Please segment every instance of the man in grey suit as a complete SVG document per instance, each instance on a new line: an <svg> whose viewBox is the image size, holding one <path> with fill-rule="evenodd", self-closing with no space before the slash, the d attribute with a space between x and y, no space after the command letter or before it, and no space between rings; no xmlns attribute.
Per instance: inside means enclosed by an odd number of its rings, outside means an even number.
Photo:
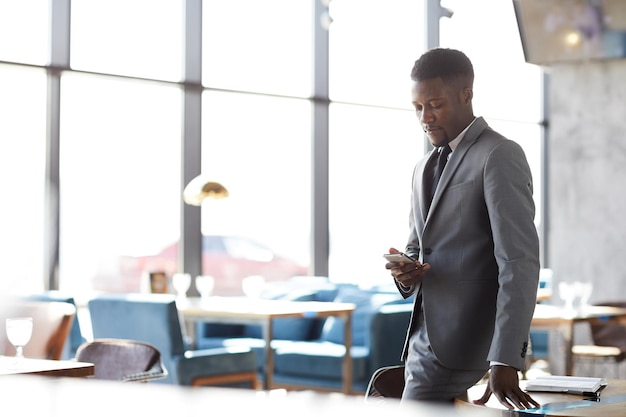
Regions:
<svg viewBox="0 0 626 417"><path fill-rule="evenodd" d="M405 365L405 384L403 400L451 401L479 381L489 370L489 382L485 394L474 403L484 404L492 394L507 408L527 409L539 406L537 402L519 387L518 371L524 367L530 324L535 307L539 272L539 244L534 219L534 206L531 173L524 153L519 145L491 129L483 118L474 116L472 106L474 73L471 61L461 51L439 48L425 52L416 62L411 73L413 104L422 127L434 148L415 166L412 186L409 240L405 251L414 261L386 263L403 297L415 294L415 303L403 354ZM443 169L439 180L435 179L437 169ZM390 248L390 253L398 253L398 249Z"/></svg>

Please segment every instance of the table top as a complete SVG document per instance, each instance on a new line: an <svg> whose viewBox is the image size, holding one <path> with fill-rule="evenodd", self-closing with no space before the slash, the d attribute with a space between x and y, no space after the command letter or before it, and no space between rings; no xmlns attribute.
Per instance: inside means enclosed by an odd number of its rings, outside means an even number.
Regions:
<svg viewBox="0 0 626 417"><path fill-rule="evenodd" d="M94 364L85 362L81 362L70 360L52 360L42 359L24 358L20 360L19 364L16 364L14 357L6 356L0 356L0 375L10 375L23 374L70 377L85 377L94 375Z"/></svg>
<svg viewBox="0 0 626 417"><path fill-rule="evenodd" d="M252 299L245 297L220 297L214 296L205 298L193 297L177 299L177 307L185 317L208 317L212 316L250 318L304 317L308 318L323 317L350 313L356 308L355 304L349 303L306 301L273 300L265 299Z"/></svg>
<svg viewBox="0 0 626 417"><path fill-rule="evenodd" d="M552 289L548 288L539 288L537 292L537 302L541 302L550 300L552 296L553 292Z"/></svg>
<svg viewBox="0 0 626 417"><path fill-rule="evenodd" d="M536 392L530 393L533 398L541 404L541 408L519 411L519 416L574 417L624 417L626 413L626 380L609 380L606 388L602 390L599 398L594 400L584 396L558 393ZM477 385L468 390L469 403L457 400L457 404L467 407L476 408L486 408L483 406L473 405L470 401L480 398L484 393L485 385ZM506 410L493 395L488 402L487 407L493 409ZM520 381L520 386L525 386L526 381Z"/></svg>
<svg viewBox="0 0 626 417"><path fill-rule="evenodd" d="M579 321L585 321L592 322L596 320L603 321L610 319L626 318L626 309L622 308L605 306L588 306L580 309L572 310L567 310L562 307L552 305L540 304L536 304L535 311L532 320L533 324L558 324L571 323Z"/></svg>

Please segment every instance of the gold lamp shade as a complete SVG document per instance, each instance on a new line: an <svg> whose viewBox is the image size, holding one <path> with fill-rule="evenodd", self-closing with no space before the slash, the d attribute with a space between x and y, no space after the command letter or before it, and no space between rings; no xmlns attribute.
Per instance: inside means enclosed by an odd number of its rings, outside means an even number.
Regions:
<svg viewBox="0 0 626 417"><path fill-rule="evenodd" d="M229 193L227 189L223 185L218 182L209 180L201 175L199 175L188 183L183 192L183 199L185 203L196 206L200 206L205 199L210 198L218 199L228 197Z"/></svg>

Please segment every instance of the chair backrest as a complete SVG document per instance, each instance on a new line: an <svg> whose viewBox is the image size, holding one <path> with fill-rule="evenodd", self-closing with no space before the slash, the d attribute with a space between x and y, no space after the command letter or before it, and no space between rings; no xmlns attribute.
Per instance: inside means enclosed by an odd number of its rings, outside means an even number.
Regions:
<svg viewBox="0 0 626 417"><path fill-rule="evenodd" d="M62 302L49 302L20 300L16 299L3 304L0 314L0 354L11 356L15 354L15 349L6 337L5 319L9 317L33 317L33 330L31 339L24 348L24 353L26 357L58 360L62 358L63 350L76 314L76 308L73 304Z"/></svg>
<svg viewBox="0 0 626 417"><path fill-rule="evenodd" d="M76 351L82 343L86 342L86 339L83 335L80 327L79 316L78 312L73 321L70 331L68 339L65 344L62 355L62 359L71 359L75 357ZM49 301L66 302L76 306L75 299L71 296L58 291L51 290L39 293L27 295L25 298L28 300L39 301Z"/></svg>
<svg viewBox="0 0 626 417"><path fill-rule="evenodd" d="M90 314L94 339L107 338L126 339L135 340L151 344L160 351L164 365L170 371L167 378L154 382L171 383L178 383L174 363L177 357L183 356L186 349L180 315L176 306L175 296L168 294L109 294L98 296L88 302L89 314Z"/></svg>
<svg viewBox="0 0 626 417"><path fill-rule="evenodd" d="M94 379L113 380L125 382L146 382L167 377L167 371L162 364L161 356L159 350L153 345L135 340L119 339L97 339L83 344L77 349L76 360L83 362L94 363Z"/></svg>
<svg viewBox="0 0 626 417"><path fill-rule="evenodd" d="M366 400L374 399L382 399L386 398L401 399L405 383L404 375L405 365L398 365L379 368L375 371L370 379L366 392Z"/></svg>
<svg viewBox="0 0 626 417"><path fill-rule="evenodd" d="M626 352L626 326L616 323L599 323L590 325L593 343L598 346L609 346L618 347L623 353ZM596 305L626 308L626 301L615 301L611 302L596 303Z"/></svg>

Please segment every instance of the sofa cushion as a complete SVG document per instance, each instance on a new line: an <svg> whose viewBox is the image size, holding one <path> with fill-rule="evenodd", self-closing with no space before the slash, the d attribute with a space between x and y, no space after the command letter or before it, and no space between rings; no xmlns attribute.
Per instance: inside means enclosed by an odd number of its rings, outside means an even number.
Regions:
<svg viewBox="0 0 626 417"><path fill-rule="evenodd" d="M326 342L296 341L292 342L284 342L276 346L275 357L275 374L287 375L324 378L341 380L345 347L341 344ZM368 362L369 349L362 346L353 346L351 350L353 373L353 380L357 381L369 378Z"/></svg>
<svg viewBox="0 0 626 417"><path fill-rule="evenodd" d="M357 288L345 287L341 287L334 301L339 302L353 303L357 306L352 314L352 344L355 346L367 346L369 342L369 338L371 317L379 307L387 303L396 302L402 298L399 293L382 293L374 292ZM344 320L337 317L330 317L325 321L320 340L340 344L344 344Z"/></svg>

